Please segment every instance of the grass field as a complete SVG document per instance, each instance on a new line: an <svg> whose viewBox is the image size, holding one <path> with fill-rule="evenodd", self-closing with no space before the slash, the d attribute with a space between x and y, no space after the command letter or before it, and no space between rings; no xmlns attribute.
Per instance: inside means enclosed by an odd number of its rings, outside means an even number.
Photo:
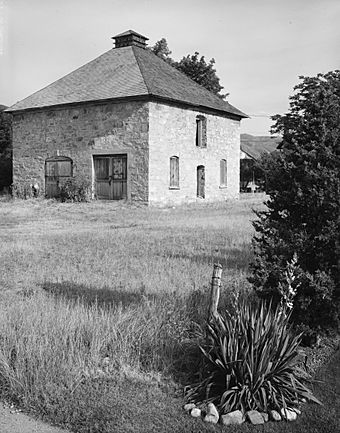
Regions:
<svg viewBox="0 0 340 433"><path fill-rule="evenodd" d="M158 209L113 203L61 204L51 200L0 201L0 289L0 382L2 398L11 399L32 413L76 432L209 432L217 429L184 415L181 411L183 385L193 379L197 368L197 345L200 327L206 316L213 262L221 262L223 269L221 305L230 305L235 294L249 291L247 280L249 262L252 256L251 245L253 209L263 209L262 197L252 197L246 200L215 205ZM248 431L245 425L241 431Z"/></svg>
<svg viewBox="0 0 340 433"><path fill-rule="evenodd" d="M191 207L175 209L151 210L145 207L120 206L115 203L61 204L51 201L6 202L0 204L2 245L1 249L3 274L2 285L11 292L26 288L30 289L53 283L77 286L81 288L136 292L142 291L161 293L168 292L185 293L196 288L201 288L209 282L213 261L220 261L225 270L224 277L233 284L243 278L246 273L251 253L249 245L252 228L249 221L252 217L250 209L255 204L249 200L222 206Z"/></svg>

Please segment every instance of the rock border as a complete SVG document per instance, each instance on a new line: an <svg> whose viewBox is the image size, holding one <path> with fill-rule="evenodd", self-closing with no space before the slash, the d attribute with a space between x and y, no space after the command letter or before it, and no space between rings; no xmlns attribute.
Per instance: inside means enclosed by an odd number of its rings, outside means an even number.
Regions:
<svg viewBox="0 0 340 433"><path fill-rule="evenodd" d="M274 410L269 410L268 413L255 410L250 410L244 413L240 410L236 410L225 414L219 413L216 407L213 403L208 403L206 411L203 407L196 406L196 403L188 403L183 406L184 411L191 415L192 417L201 419L205 422L215 424L219 423L225 426L232 425L239 425L247 421L253 425L260 425L270 421L275 422L279 422L283 420L291 422L296 420L301 411L297 408L281 408L280 411Z"/></svg>

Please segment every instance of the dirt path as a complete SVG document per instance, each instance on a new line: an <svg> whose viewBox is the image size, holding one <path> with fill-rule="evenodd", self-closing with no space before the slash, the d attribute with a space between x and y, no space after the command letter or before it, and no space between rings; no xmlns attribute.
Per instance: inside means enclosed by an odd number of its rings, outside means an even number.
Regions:
<svg viewBox="0 0 340 433"><path fill-rule="evenodd" d="M4 405L1 401L0 404L0 432L3 433L67 433L67 431L56 427L53 427L40 421L34 419L23 413L12 410Z"/></svg>

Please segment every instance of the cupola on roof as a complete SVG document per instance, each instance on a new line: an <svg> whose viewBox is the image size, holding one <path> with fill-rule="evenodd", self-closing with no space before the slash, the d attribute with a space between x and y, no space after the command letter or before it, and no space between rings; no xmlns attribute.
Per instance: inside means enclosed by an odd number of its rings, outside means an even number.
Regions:
<svg viewBox="0 0 340 433"><path fill-rule="evenodd" d="M144 36L132 30L127 30L129 31L124 32L113 37L111 38L115 40L115 48L119 48L129 46L136 46L141 48L145 48L146 46L146 41L149 39Z"/></svg>
<svg viewBox="0 0 340 433"><path fill-rule="evenodd" d="M148 38L132 30L130 30L112 37L115 41L115 48L110 50L58 80L15 104L5 111L11 112L80 103L113 100L125 100L129 98L135 98L168 102L194 107L203 111L207 109L241 118L248 116L219 97L198 84L156 55L151 50L145 49Z"/></svg>

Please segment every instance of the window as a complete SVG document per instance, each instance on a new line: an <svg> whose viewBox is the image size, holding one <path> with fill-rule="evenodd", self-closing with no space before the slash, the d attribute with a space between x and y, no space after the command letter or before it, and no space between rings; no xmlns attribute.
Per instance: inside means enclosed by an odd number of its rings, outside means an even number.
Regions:
<svg viewBox="0 0 340 433"><path fill-rule="evenodd" d="M205 167L202 165L198 166L197 167L197 197L202 199L205 198Z"/></svg>
<svg viewBox="0 0 340 433"><path fill-rule="evenodd" d="M227 186L227 163L226 159L221 159L220 162L220 186Z"/></svg>
<svg viewBox="0 0 340 433"><path fill-rule="evenodd" d="M178 189L179 187L179 158L176 156L172 156L170 159L170 188L173 188Z"/></svg>
<svg viewBox="0 0 340 433"><path fill-rule="evenodd" d="M201 115L196 116L196 146L204 148L207 147L207 121L205 117Z"/></svg>

